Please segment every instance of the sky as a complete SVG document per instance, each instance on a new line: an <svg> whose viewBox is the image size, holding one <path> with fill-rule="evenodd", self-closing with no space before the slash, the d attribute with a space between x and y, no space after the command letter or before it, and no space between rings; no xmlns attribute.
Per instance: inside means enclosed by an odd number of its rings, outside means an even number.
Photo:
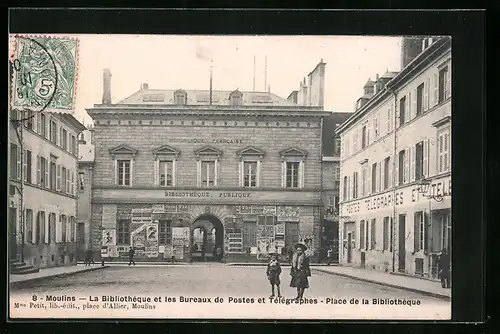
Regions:
<svg viewBox="0 0 500 334"><path fill-rule="evenodd" d="M265 59L267 54L267 83L270 87L271 92L286 99L293 90L298 90L301 80L308 75L322 59L326 64L325 91L325 111L352 112L356 101L362 94L363 85L369 78L375 79L377 73L381 75L387 71L400 71L400 37L341 36L202 36L120 35L71 35L79 38L79 64L75 110L74 116L89 125L91 119L84 110L102 102L102 84L103 69L108 68L112 72L111 91L113 104L137 92L143 83L148 83L150 89L209 89L210 64L213 63L213 89L251 91L253 87L255 57L255 91L265 91Z"/></svg>

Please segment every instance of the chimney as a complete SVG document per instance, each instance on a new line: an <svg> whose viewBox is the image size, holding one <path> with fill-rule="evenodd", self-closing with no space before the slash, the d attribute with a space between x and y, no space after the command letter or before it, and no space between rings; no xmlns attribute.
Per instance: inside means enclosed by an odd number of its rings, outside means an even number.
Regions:
<svg viewBox="0 0 500 334"><path fill-rule="evenodd" d="M376 82L379 78L379 74L377 72L376 77Z"/></svg>
<svg viewBox="0 0 500 334"><path fill-rule="evenodd" d="M111 73L109 69L104 69L103 72L103 93L102 104L105 105L111 105Z"/></svg>
<svg viewBox="0 0 500 334"><path fill-rule="evenodd" d="M149 87L148 83L143 83L142 86L142 90L148 90L149 88Z"/></svg>
<svg viewBox="0 0 500 334"><path fill-rule="evenodd" d="M79 144L85 145L86 143L84 136L84 132L82 132L78 141L78 145Z"/></svg>
<svg viewBox="0 0 500 334"><path fill-rule="evenodd" d="M401 69L405 68L406 66L422 52L424 41L425 37L404 37L402 41L401 48Z"/></svg>

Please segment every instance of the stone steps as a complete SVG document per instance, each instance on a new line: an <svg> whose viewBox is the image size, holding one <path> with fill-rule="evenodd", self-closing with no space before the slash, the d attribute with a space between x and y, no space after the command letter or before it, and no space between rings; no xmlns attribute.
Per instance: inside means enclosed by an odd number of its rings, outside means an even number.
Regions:
<svg viewBox="0 0 500 334"><path fill-rule="evenodd" d="M39 268L36 268L31 265L29 265L24 262L15 261L11 261L10 266L11 267L10 274L18 275L29 274L39 272Z"/></svg>

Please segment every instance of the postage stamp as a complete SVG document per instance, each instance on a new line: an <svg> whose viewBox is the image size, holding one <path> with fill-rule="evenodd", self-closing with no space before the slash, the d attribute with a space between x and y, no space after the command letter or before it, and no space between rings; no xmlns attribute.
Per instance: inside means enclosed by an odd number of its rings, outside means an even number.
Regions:
<svg viewBox="0 0 500 334"><path fill-rule="evenodd" d="M12 66L12 95L11 99L12 107L28 109L35 111L41 111L45 109L68 110L74 110L76 85L78 70L78 38L56 37L45 35L16 35L11 37L11 45L10 59Z"/></svg>

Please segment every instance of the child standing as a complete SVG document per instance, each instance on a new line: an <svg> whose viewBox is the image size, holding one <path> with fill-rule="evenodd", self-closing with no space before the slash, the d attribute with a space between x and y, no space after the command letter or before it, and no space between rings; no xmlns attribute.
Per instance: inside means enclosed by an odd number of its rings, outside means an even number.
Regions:
<svg viewBox="0 0 500 334"><path fill-rule="evenodd" d="M280 290L280 280L281 268L280 264L277 259L277 255L275 253L271 254L271 258L267 266L267 271L266 273L271 285L272 289L272 294L269 298L274 298L275 296L275 284L277 288L277 293L278 297L281 297Z"/></svg>

